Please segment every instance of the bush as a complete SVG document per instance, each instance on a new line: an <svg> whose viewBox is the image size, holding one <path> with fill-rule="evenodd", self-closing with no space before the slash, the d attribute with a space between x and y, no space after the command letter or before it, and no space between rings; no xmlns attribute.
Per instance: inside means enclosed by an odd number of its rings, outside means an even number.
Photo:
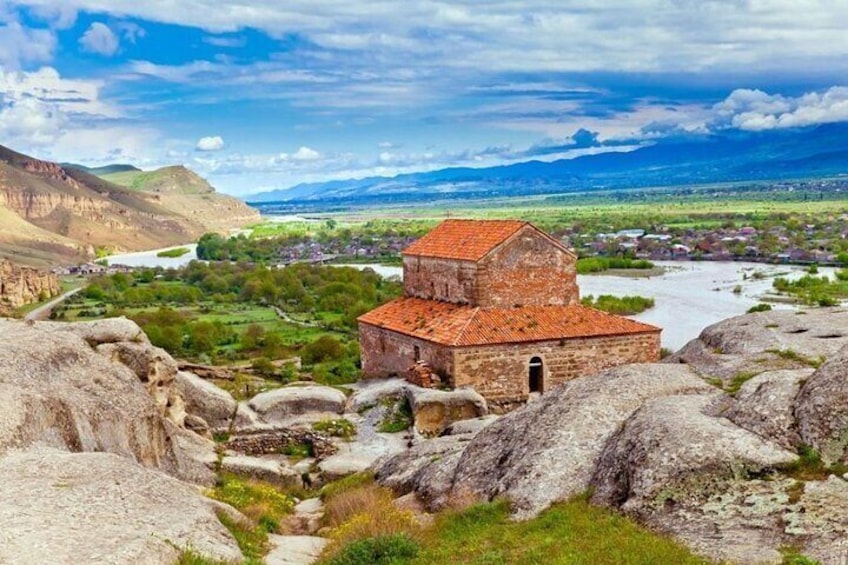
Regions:
<svg viewBox="0 0 848 565"><path fill-rule="evenodd" d="M307 364L314 364L326 361L333 361L341 359L344 355L344 349L339 341L335 338L328 335L324 335L303 347L300 352L303 362Z"/></svg>
<svg viewBox="0 0 848 565"><path fill-rule="evenodd" d="M752 313L770 311L772 310L772 305L764 303L760 303L748 309L746 313Z"/></svg>
<svg viewBox="0 0 848 565"><path fill-rule="evenodd" d="M352 543L343 548L336 556L325 562L329 565L392 565L401 560L416 558L420 550L420 545L404 533L363 539Z"/></svg>

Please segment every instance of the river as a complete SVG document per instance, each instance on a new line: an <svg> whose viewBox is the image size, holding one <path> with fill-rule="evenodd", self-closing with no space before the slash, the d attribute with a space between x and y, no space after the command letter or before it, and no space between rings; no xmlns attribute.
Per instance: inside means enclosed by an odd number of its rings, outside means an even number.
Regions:
<svg viewBox="0 0 848 565"><path fill-rule="evenodd" d="M197 259L196 248L196 243L177 246L153 250L114 255L106 257L109 265L125 265L133 267L149 267L178 268L188 264L191 261ZM178 257L159 257L158 252L165 251L176 248L187 248L190 252Z"/></svg>
<svg viewBox="0 0 848 565"><path fill-rule="evenodd" d="M699 335L703 328L724 319L744 313L752 306L764 301L776 276L798 278L805 273L804 267L736 262L656 262L655 264L666 269L663 275L641 278L609 275L578 275L581 296L607 294L620 296L637 295L653 298L656 303L655 307L631 318L663 327L662 346L674 351ZM377 265L360 265L351 265L357 268L370 267L383 276L402 276L402 268ZM772 303L773 309L798 308L793 304ZM836 269L820 267L819 272L832 277ZM763 278L751 278L755 272L761 273ZM736 286L741 286L742 293L733 293Z"/></svg>

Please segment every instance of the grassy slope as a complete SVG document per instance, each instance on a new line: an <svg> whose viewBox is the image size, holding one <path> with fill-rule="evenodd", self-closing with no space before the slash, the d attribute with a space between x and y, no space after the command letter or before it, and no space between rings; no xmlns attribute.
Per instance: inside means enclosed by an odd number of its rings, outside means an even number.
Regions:
<svg viewBox="0 0 848 565"><path fill-rule="evenodd" d="M456 514L446 514L438 519L433 529L427 532L423 539L423 550L411 563L420 564L445 563L492 564L496 563L525 564L645 564L670 563L681 565L707 563L677 542L649 531L629 519L590 504L584 499L579 498L568 502L558 503L535 519L523 522L510 521L507 503L501 502L478 505Z"/></svg>

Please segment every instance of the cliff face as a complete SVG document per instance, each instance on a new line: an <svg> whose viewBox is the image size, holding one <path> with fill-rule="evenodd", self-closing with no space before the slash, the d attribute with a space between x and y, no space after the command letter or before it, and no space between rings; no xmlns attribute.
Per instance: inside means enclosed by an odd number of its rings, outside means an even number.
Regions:
<svg viewBox="0 0 848 565"><path fill-rule="evenodd" d="M57 296L61 291L58 278L55 274L44 272L29 268L16 266L7 260L2 260L0 264L0 312L8 311L40 300Z"/></svg>
<svg viewBox="0 0 848 565"><path fill-rule="evenodd" d="M110 180L110 173L101 178L79 168L67 167L19 154L0 145L0 257L7 256L18 262L40 265L88 260L81 250L103 247L116 251L136 251L186 243L209 231L225 232L259 220L259 213L234 198L218 194L205 180L183 167L168 167L153 172L125 171L119 172L123 187Z"/></svg>

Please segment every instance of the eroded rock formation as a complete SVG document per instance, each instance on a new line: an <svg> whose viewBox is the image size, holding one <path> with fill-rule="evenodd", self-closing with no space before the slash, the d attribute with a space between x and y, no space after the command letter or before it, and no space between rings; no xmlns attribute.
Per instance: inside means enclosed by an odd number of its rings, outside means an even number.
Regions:
<svg viewBox="0 0 848 565"><path fill-rule="evenodd" d="M24 305L48 299L59 294L61 290L58 278L55 274L26 267L19 267L7 260L0 260L0 314L7 313Z"/></svg>

